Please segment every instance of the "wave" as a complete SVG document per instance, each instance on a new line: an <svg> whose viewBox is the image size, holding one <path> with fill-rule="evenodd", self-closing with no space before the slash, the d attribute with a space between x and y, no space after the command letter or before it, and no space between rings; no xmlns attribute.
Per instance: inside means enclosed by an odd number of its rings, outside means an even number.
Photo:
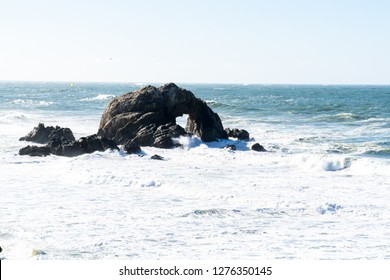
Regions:
<svg viewBox="0 0 390 280"><path fill-rule="evenodd" d="M224 103L214 100L205 100L206 104L211 107L214 108L231 108L235 106L233 105Z"/></svg>
<svg viewBox="0 0 390 280"><path fill-rule="evenodd" d="M390 148L386 149L370 150L364 152L363 155L376 157L380 157L389 158L390 156Z"/></svg>
<svg viewBox="0 0 390 280"><path fill-rule="evenodd" d="M237 215L242 215L241 211L237 209L225 209L215 208L212 208L208 209L196 209L189 213L186 213L180 216L183 217L204 218L212 217L215 218L222 218L229 217Z"/></svg>
<svg viewBox="0 0 390 280"><path fill-rule="evenodd" d="M115 95L107 94L100 94L94 97L88 98L84 98L79 101L99 101L104 100L111 99L115 97Z"/></svg>
<svg viewBox="0 0 390 280"><path fill-rule="evenodd" d="M372 116L368 116L357 114L352 113L348 113L342 112L343 113L334 114L330 114L315 116L314 115L313 120L317 121L321 121L340 122L350 122L361 121L365 121L369 119L372 119Z"/></svg>
<svg viewBox="0 0 390 280"><path fill-rule="evenodd" d="M348 121L353 120L363 120L367 118L366 116L358 115L359 114L347 113L339 113L335 115L335 119Z"/></svg>
<svg viewBox="0 0 390 280"><path fill-rule="evenodd" d="M10 102L8 103L12 104L32 106L49 106L53 104L54 104L54 102L48 101L42 101L26 99L17 99Z"/></svg>
<svg viewBox="0 0 390 280"><path fill-rule="evenodd" d="M292 164L299 167L310 170L333 171L338 171L346 169L352 166L352 159L349 157L339 156L317 155L310 155L308 156L298 156L292 160Z"/></svg>
<svg viewBox="0 0 390 280"><path fill-rule="evenodd" d="M21 122L25 123L34 119L32 116L23 112L7 112L9 113L1 114L0 115L0 121L7 123L17 122Z"/></svg>

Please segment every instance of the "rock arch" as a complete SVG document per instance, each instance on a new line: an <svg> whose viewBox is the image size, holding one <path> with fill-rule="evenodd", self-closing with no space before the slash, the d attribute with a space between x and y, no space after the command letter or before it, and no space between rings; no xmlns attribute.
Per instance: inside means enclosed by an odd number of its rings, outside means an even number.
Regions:
<svg viewBox="0 0 390 280"><path fill-rule="evenodd" d="M178 137L181 135L192 134L197 136L206 142L215 141L218 139L227 139L227 134L224 130L222 123L218 115L211 110L204 101L195 97L193 93L172 83L169 83L157 88L153 86L147 86L141 89L119 96L112 100L106 108L101 119L98 134L116 140L120 145L132 141L142 146L153 146L161 148L168 148L173 147L172 137ZM176 124L176 118L184 114L188 114L187 124L185 129Z"/></svg>

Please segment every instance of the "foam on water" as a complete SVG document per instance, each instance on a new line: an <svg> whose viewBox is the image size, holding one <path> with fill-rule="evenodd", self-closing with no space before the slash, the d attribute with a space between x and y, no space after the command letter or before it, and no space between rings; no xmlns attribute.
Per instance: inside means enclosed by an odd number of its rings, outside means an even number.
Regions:
<svg viewBox="0 0 390 280"><path fill-rule="evenodd" d="M122 151L97 152L73 158L53 156L35 158L19 156L18 150L29 143L16 141L40 122L71 128L77 137L96 133L102 111L111 97L103 100L86 100L64 110L16 108L0 107L0 174L2 182L0 186L0 244L3 249L0 258L15 259L274 259L389 259L390 211L388 205L390 174L389 158L369 155L367 151L388 148L387 116L370 121L354 120L359 126L341 120L341 124L303 121L300 116L290 115L290 119L284 120L274 112L252 111L245 116L237 100L235 109L221 108L220 114L225 126L243 128L250 132L252 139L248 142L231 139L207 144L194 137L181 137L175 140L183 147L169 150L145 147L141 155L127 155ZM273 101L281 107L301 102L305 94L281 98L284 89L277 88L273 93ZM109 86L100 86L94 91L89 87L79 89L73 100L98 97L103 92L109 92ZM223 95L234 96L232 92L243 89L237 86L221 86L208 99L217 101ZM257 141L270 151L262 154L249 149ZM211 86L192 86L195 94L213 90ZM238 150L230 151L222 148L228 144L235 144ZM165 161L151 160L154 153L164 157ZM253 84L244 87L249 91L257 89ZM116 96L119 90L113 85L112 94ZM257 101L256 96L251 96L252 107Z"/></svg>
<svg viewBox="0 0 390 280"><path fill-rule="evenodd" d="M96 101L107 100L111 99L115 97L115 95L109 94L100 94L94 97L86 98L84 98L79 101Z"/></svg>

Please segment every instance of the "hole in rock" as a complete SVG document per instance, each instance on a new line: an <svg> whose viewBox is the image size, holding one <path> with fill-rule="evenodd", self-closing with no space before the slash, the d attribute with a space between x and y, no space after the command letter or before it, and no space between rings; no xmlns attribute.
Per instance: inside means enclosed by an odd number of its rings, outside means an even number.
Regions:
<svg viewBox="0 0 390 280"><path fill-rule="evenodd" d="M186 128L187 120L189 116L188 114L183 114L183 116L177 117L176 120L176 124L177 124L184 128L184 129Z"/></svg>

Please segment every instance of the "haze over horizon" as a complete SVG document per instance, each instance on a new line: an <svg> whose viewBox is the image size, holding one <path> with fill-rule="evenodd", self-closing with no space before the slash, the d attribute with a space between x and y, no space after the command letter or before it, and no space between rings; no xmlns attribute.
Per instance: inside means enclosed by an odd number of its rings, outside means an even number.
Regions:
<svg viewBox="0 0 390 280"><path fill-rule="evenodd" d="M205 83L252 84L390 84L390 20L388 16L390 2L377 0L371 1L328 1L324 2L303 0L293 1L257 1L253 0L235 1L214 0L210 1L149 0L143 1L87 1L3 0L0 12L0 81L61 81L84 82Z"/></svg>

